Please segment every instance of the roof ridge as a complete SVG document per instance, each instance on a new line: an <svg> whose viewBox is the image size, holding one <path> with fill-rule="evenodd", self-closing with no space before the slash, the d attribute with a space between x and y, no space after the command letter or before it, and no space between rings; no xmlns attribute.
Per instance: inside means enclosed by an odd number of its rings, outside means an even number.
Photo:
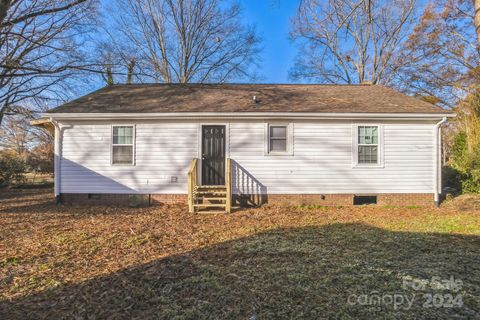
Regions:
<svg viewBox="0 0 480 320"><path fill-rule="evenodd" d="M146 86L150 85L167 86L193 86L197 85L206 86L220 86L224 85L241 86L360 86L385 86L381 84L364 83L356 84L339 84L317 83L134 83L128 84L124 84L114 84L109 86L103 87L105 88L119 86Z"/></svg>

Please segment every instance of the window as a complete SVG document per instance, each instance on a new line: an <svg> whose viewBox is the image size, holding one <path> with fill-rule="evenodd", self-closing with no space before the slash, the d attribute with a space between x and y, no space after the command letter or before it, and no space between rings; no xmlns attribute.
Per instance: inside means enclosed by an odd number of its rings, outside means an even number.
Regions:
<svg viewBox="0 0 480 320"><path fill-rule="evenodd" d="M267 133L266 154L291 154L292 147L291 145L290 128L290 124L268 124L266 128L268 130Z"/></svg>
<svg viewBox="0 0 480 320"><path fill-rule="evenodd" d="M358 138L357 145L357 164L379 164L379 126L358 126L357 133Z"/></svg>
<svg viewBox="0 0 480 320"><path fill-rule="evenodd" d="M134 152L134 126L113 126L112 131L112 164L133 164Z"/></svg>

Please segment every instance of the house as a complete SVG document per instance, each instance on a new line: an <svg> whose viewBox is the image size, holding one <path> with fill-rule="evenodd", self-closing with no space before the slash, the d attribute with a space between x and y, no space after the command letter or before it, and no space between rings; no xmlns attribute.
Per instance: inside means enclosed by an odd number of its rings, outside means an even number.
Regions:
<svg viewBox="0 0 480 320"><path fill-rule="evenodd" d="M191 211L219 209L229 211L232 205L253 205L265 202L280 203L343 205L370 203L389 205L438 205L441 188L440 147L440 127L453 113L380 85L309 85L229 84L138 84L106 87L49 111L35 124L55 127L55 195L65 203L159 203L188 202Z"/></svg>

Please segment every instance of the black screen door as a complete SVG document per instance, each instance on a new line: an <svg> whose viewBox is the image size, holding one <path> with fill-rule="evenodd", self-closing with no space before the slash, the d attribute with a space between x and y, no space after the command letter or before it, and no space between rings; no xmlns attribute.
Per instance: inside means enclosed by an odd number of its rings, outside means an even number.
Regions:
<svg viewBox="0 0 480 320"><path fill-rule="evenodd" d="M225 126L213 126L202 126L202 185L225 185Z"/></svg>

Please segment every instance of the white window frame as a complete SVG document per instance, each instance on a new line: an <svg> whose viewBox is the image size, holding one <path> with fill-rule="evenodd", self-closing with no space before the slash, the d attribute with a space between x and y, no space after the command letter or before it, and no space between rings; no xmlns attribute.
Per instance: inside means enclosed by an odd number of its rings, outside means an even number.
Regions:
<svg viewBox="0 0 480 320"><path fill-rule="evenodd" d="M112 166L135 166L136 142L136 125L134 124L115 124L111 126L110 148L110 162ZM113 150L114 146L132 146L132 159L131 163L125 164L119 164L113 163ZM132 127L132 144L115 144L113 143L114 137L114 128L117 127Z"/></svg>
<svg viewBox="0 0 480 320"><path fill-rule="evenodd" d="M286 155L293 155L293 123L279 122L269 122L265 123L265 127L264 134L265 138L264 145L264 154L269 156ZM276 152L270 152L270 126L276 127L274 126L286 126L286 151Z"/></svg>
<svg viewBox="0 0 480 320"><path fill-rule="evenodd" d="M382 124L374 123L357 123L352 125L352 168L384 168L384 130ZM358 163L358 146L359 148L358 139L358 128L363 126L373 126L378 128L378 146L377 144L378 150L377 163Z"/></svg>

